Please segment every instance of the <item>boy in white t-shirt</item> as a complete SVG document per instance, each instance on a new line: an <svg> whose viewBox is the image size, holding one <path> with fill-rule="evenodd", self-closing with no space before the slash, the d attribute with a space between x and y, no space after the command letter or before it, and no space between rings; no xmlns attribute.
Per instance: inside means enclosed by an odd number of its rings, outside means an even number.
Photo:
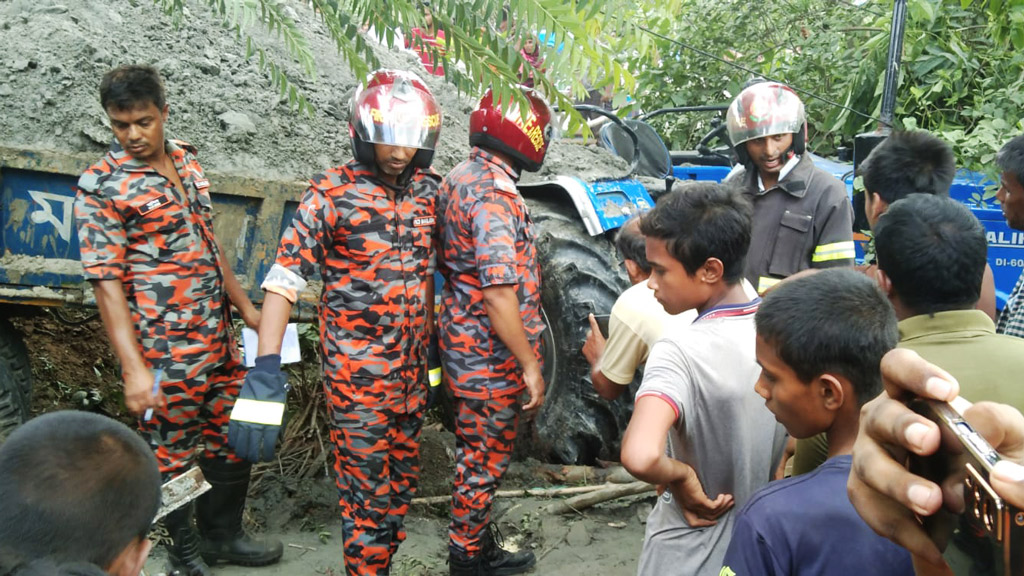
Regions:
<svg viewBox="0 0 1024 576"><path fill-rule="evenodd" d="M649 517L637 574L643 575L718 575L732 530L734 505L742 506L755 490L768 482L781 454L785 433L754 389L760 370L756 362L754 316L761 299L751 299L742 286L744 260L750 243L751 207L736 190L724 185L703 182L684 187L664 197L640 223L653 273L648 283L669 314L694 308L699 315L692 325L667 332L650 353L632 417L623 439L621 462L637 478L665 487Z"/></svg>

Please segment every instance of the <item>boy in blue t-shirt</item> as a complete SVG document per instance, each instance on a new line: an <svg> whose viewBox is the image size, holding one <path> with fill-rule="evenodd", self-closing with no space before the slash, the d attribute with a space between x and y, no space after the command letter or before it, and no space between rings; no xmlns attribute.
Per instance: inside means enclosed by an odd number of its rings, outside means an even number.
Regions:
<svg viewBox="0 0 1024 576"><path fill-rule="evenodd" d="M846 487L851 465L851 451L857 434L861 406L882 392L879 364L883 355L896 345L898 338L897 319L889 302L870 278L853 270L834 269L784 282L767 294L756 316L756 357L763 370L755 388L777 420L797 439L825 432L828 439L828 460L812 473L771 483L757 492L741 510L725 557L722 576L772 575L904 575L914 573L907 551L877 534L858 516L847 496Z"/></svg>

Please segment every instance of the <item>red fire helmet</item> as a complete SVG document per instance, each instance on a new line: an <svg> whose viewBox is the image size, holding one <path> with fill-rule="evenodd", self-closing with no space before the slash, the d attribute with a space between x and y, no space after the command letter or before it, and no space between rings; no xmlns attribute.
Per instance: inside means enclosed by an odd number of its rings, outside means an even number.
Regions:
<svg viewBox="0 0 1024 576"><path fill-rule="evenodd" d="M442 122L441 109L426 84L415 73L399 70L381 69L370 74L364 87L357 88L352 99L349 125L353 151L357 161L371 165L374 161L373 143L415 148L419 148L410 165L420 168L429 168L439 136Z"/></svg>
<svg viewBox="0 0 1024 576"><path fill-rule="evenodd" d="M804 106L797 94L790 87L774 82L761 82L747 87L734 99L727 112L726 121L730 140L742 163L746 164L748 159L745 142L763 137L793 132L793 151L797 154L804 153L807 127Z"/></svg>
<svg viewBox="0 0 1024 576"><path fill-rule="evenodd" d="M477 108L470 115L469 140L471 146L479 146L509 155L524 170L534 172L540 169L552 137L554 114L545 99L537 92L529 88L521 87L530 105L530 110L524 115L514 100L509 106L503 107L501 101L495 102L490 88L483 96Z"/></svg>

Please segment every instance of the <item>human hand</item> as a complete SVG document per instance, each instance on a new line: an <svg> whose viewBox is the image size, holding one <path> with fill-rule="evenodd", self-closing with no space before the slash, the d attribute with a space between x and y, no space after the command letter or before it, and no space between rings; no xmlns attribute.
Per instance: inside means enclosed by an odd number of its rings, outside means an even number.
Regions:
<svg viewBox="0 0 1024 576"><path fill-rule="evenodd" d="M780 480L785 478L785 473L787 465L795 454L797 441L795 437L789 436L786 442L783 453L778 466L773 474L772 480Z"/></svg>
<svg viewBox="0 0 1024 576"><path fill-rule="evenodd" d="M545 391L546 385L541 372L539 364L535 364L524 371L524 379L526 387L530 400L522 407L524 411L529 411L534 410L543 405L545 398Z"/></svg>
<svg viewBox="0 0 1024 576"><path fill-rule="evenodd" d="M978 433L982 435L999 454L1003 458L993 467L989 481L996 493L1009 503L1024 510L1024 468L1020 465L1024 460L1024 415L1012 406L989 402L978 402L963 412L963 416Z"/></svg>
<svg viewBox="0 0 1024 576"><path fill-rule="evenodd" d="M911 473L903 465L909 452L922 456L933 454L939 448L940 436L937 425L909 409L903 402L915 396L943 401L953 400L959 393L958 382L945 371L927 362L911 350L895 349L884 356L880 366L886 391L865 405L861 410L860 429L853 449L852 466L847 488L850 501L864 520L877 533L890 539L910 551L915 558L915 565L931 573L941 573L945 565L940 552L916 517L933 515L944 504L941 486Z"/></svg>
<svg viewBox="0 0 1024 576"><path fill-rule="evenodd" d="M685 477L670 483L668 487L681 510L687 523L692 527L703 527L715 525L719 517L734 506L734 496L726 494L720 494L713 500L707 496L695 472L691 467Z"/></svg>
<svg viewBox="0 0 1024 576"><path fill-rule="evenodd" d="M243 321L247 327L253 330L258 330L261 314L260 310L256 309L255 306L250 306L248 312L241 313Z"/></svg>
<svg viewBox="0 0 1024 576"><path fill-rule="evenodd" d="M592 368L596 365L600 359L605 347L606 340L601 333L599 325L593 313L588 316L589 323L591 327L587 334L586 340L582 348L582 353Z"/></svg>
<svg viewBox="0 0 1024 576"><path fill-rule="evenodd" d="M239 457L252 462L269 461L273 459L276 444L283 420L287 389L285 376L280 370L280 355L265 355L257 358L254 366L246 375L242 389L230 415L228 434L228 443Z"/></svg>
<svg viewBox="0 0 1024 576"><path fill-rule="evenodd" d="M124 399L125 405L129 412L136 416L140 416L150 409L162 408L166 406L166 399L158 387L155 394L153 390L155 379L154 374L144 366L137 370L123 372L122 376L124 383Z"/></svg>

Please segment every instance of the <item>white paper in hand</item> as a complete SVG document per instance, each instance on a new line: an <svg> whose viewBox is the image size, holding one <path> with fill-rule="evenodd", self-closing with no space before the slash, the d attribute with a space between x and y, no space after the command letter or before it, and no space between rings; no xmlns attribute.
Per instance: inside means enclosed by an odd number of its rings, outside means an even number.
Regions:
<svg viewBox="0 0 1024 576"><path fill-rule="evenodd" d="M282 364L294 363L301 360L297 329L297 325L293 323L289 323L286 328L282 342L281 353L281 360ZM258 344L258 336L257 332L247 327L243 327L242 332L244 363L246 367L253 367L257 356Z"/></svg>

